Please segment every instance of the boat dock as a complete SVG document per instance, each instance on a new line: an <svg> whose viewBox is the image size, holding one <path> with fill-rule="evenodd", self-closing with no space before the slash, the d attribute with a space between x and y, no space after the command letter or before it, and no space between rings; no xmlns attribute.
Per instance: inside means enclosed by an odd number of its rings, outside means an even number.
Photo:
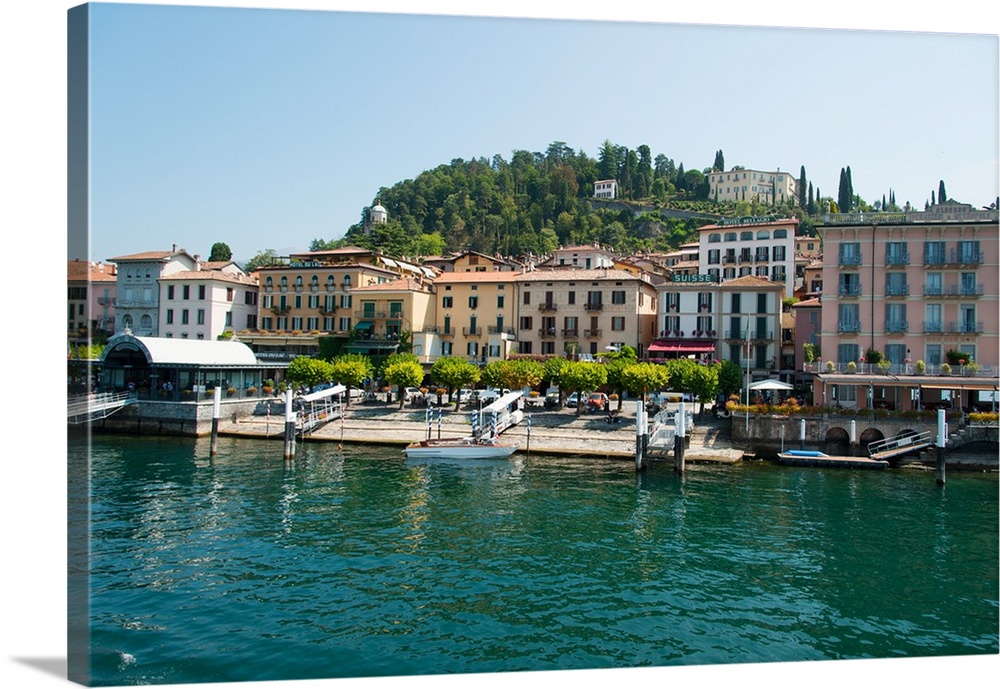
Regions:
<svg viewBox="0 0 1000 689"><path fill-rule="evenodd" d="M889 462L885 460L862 457L827 455L821 452L811 451L790 450L779 454L777 463L788 466L858 469L885 469L889 467Z"/></svg>

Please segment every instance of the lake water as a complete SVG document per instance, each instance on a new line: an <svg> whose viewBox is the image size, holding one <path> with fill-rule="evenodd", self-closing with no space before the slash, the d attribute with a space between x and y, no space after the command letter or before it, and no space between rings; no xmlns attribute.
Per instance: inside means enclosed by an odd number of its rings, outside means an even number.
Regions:
<svg viewBox="0 0 1000 689"><path fill-rule="evenodd" d="M282 442L223 438L213 459L208 439L93 437L91 455L91 683L98 685L264 680L982 654L998 653L998 475L949 472L946 487L936 486L933 471L854 471L780 467L762 463L690 468L682 479L664 464L637 476L630 461L517 456L510 460L412 463L397 449L300 442L294 462L285 463ZM71 438L70 485L80 486L86 471L86 445Z"/></svg>

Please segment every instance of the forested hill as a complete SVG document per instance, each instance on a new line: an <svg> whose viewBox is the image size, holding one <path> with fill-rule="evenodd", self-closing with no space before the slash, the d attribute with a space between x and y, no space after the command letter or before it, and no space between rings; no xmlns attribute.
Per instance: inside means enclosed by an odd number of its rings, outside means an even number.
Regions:
<svg viewBox="0 0 1000 689"><path fill-rule="evenodd" d="M369 208L364 209L361 220L338 241L313 240L311 250L350 245L377 248L390 255L416 257L466 249L505 256L543 255L560 246L600 243L624 254L636 251L667 251L695 238L697 228L723 215L767 214L776 210L749 202L719 204L709 201L706 171L725 168L719 151L714 165L703 171L687 170L662 154L653 158L647 145L633 150L605 141L597 161L556 141L544 153L517 150L508 161L501 157L455 160L378 191L374 200L388 211L388 222L365 229ZM595 180L617 179L620 197L613 203L592 199Z"/></svg>

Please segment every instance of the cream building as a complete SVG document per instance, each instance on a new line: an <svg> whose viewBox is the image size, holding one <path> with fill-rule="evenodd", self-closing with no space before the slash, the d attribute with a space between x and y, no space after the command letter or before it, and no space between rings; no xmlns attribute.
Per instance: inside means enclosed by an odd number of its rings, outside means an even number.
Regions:
<svg viewBox="0 0 1000 689"><path fill-rule="evenodd" d="M68 289L68 333L83 340L95 332L102 332L109 335L114 333L116 288L116 266L112 264L96 263L78 259L68 261L67 285Z"/></svg>
<svg viewBox="0 0 1000 689"><path fill-rule="evenodd" d="M769 171L735 168L729 171L708 173L708 177L710 198L718 202L753 201L769 204L773 201L780 203L790 200L795 201L797 197L797 180L790 174L779 170Z"/></svg>
<svg viewBox="0 0 1000 689"><path fill-rule="evenodd" d="M508 271L481 272L446 272L434 278L435 300L434 326L425 340L425 355L431 363L441 356L459 356L479 365L498 359L504 359L516 350L517 340L515 325L517 290L516 280L523 275Z"/></svg>
<svg viewBox="0 0 1000 689"><path fill-rule="evenodd" d="M625 345L635 348L640 357L645 356L646 348L655 335L657 299L656 289L646 277L615 269L570 269L539 270L518 275L517 322L518 352L523 354L594 355Z"/></svg>
<svg viewBox="0 0 1000 689"><path fill-rule="evenodd" d="M256 280L247 275L233 262L199 263L191 270L175 272L161 278L159 282L159 318L158 329L161 337L187 339L214 340L227 331L256 327L258 315L258 285Z"/></svg>
<svg viewBox="0 0 1000 689"><path fill-rule="evenodd" d="M699 228L699 273L719 277L723 282L736 278L751 275L781 283L787 295L794 294L797 280L796 271L795 238L798 225L797 218L781 219L764 217L760 218L735 218Z"/></svg>
<svg viewBox="0 0 1000 689"><path fill-rule="evenodd" d="M395 353L402 338L408 337L414 354L424 363L430 362L427 356L428 352L427 334L433 332L434 318L434 295L432 284L428 281L412 277L403 277L390 281L352 288L354 327L355 337L346 348L346 352L377 355Z"/></svg>

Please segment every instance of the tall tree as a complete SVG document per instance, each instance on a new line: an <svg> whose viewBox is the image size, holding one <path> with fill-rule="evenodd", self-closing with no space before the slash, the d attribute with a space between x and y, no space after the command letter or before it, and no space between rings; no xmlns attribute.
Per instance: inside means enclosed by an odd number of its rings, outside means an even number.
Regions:
<svg viewBox="0 0 1000 689"><path fill-rule="evenodd" d="M809 182L808 188L807 209L807 213L810 215L814 215L816 212L816 207L814 195L812 182Z"/></svg>
<svg viewBox="0 0 1000 689"><path fill-rule="evenodd" d="M261 267L275 265L279 265L281 262L274 249L268 249L258 252L255 256L245 263L243 269L246 273L250 273Z"/></svg>
<svg viewBox="0 0 1000 689"><path fill-rule="evenodd" d="M607 138L603 143L598 158L598 172L601 179L616 179L618 166L616 148Z"/></svg>
<svg viewBox="0 0 1000 689"><path fill-rule="evenodd" d="M806 171L804 165L800 167L800 174L798 184L798 202L800 208L805 209L807 205L806 190L807 184Z"/></svg>
<svg viewBox="0 0 1000 689"><path fill-rule="evenodd" d="M721 149L716 152L714 161L713 166L713 171L725 171L725 164L723 152Z"/></svg>
<svg viewBox="0 0 1000 689"><path fill-rule="evenodd" d="M224 261L228 261L232 259L232 252L229 246L223 242L217 242L212 245L208 261L213 262Z"/></svg>
<svg viewBox="0 0 1000 689"><path fill-rule="evenodd" d="M938 203L943 203L947 202L948 198L945 187L945 183L942 179L939 183L938 196Z"/></svg>

